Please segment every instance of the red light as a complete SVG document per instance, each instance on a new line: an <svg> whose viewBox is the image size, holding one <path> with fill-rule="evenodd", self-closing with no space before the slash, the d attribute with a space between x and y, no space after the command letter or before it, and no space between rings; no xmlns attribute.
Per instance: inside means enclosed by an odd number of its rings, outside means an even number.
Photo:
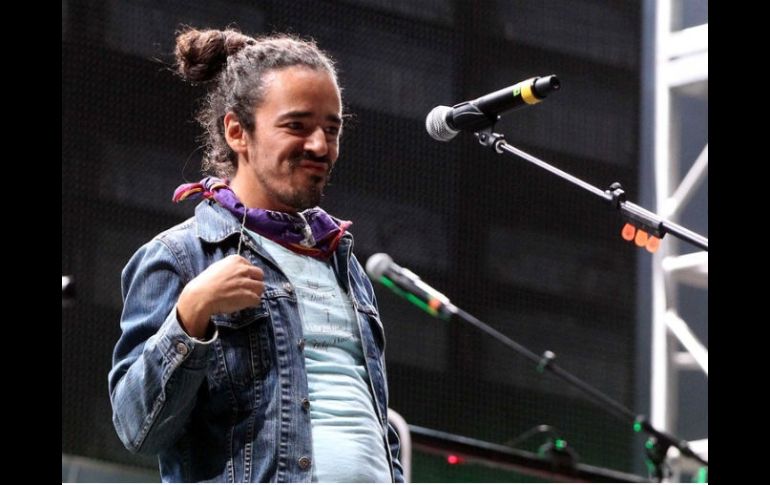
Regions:
<svg viewBox="0 0 770 485"><path fill-rule="evenodd" d="M447 463L451 465L456 465L462 463L463 459L456 455L448 455L447 458Z"/></svg>

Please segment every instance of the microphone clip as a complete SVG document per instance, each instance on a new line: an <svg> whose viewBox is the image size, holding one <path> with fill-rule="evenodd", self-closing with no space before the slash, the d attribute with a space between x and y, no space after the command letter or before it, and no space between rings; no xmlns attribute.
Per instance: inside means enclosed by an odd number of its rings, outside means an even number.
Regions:
<svg viewBox="0 0 770 485"><path fill-rule="evenodd" d="M474 133L480 144L485 147L492 148L496 153L501 154L504 152L500 146L506 142L504 135L494 132L494 125L492 125Z"/></svg>

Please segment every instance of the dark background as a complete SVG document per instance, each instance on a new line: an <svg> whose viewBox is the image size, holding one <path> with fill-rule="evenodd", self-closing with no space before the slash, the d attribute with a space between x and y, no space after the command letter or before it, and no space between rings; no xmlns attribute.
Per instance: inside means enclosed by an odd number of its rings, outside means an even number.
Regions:
<svg viewBox="0 0 770 485"><path fill-rule="evenodd" d="M619 180L633 200L639 200L641 3L592 0L515 1L393 0L223 2L219 1L62 1L62 273L76 276L78 299L62 309L62 453L155 468L155 459L129 455L112 429L107 381L112 349L119 335L120 271L134 250L157 233L193 214L194 203L172 205L171 196L178 183L200 179L199 129L192 120L202 89L187 86L170 72L175 31L181 24L217 28L233 25L251 35L287 30L314 39L338 61L346 111L356 116L345 129L340 158L322 206L333 215L354 221L355 250L362 263L373 253L386 252L470 312L537 353L552 349L561 365L630 408L636 406L637 261L650 256L618 238L622 220L599 199L522 160L491 154L466 133L443 145L425 134L424 117L437 104L452 105L536 75L558 74L563 89L539 105L509 114L496 128L513 144L601 188ZM474 329L434 320L380 286L376 287L386 330L391 404L409 423L503 444L541 423L556 426L585 463L637 473L640 450L628 424L611 416L554 377L538 374L530 363ZM414 481L524 481L528 477L477 467L448 467L440 457L415 455ZM534 438L519 447L535 451L543 439Z"/></svg>

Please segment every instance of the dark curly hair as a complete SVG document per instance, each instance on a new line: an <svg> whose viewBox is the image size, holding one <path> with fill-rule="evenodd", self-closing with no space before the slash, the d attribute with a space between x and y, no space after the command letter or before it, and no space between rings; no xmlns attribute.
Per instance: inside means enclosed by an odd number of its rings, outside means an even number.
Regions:
<svg viewBox="0 0 770 485"><path fill-rule="evenodd" d="M253 38L232 29L222 30L200 30L188 28L177 35L175 52L177 72L185 79L193 83L208 83L209 91L196 118L203 128L206 147L202 165L203 171L224 178L232 178L237 167L237 157L227 143L224 134L224 117L229 112L233 112L248 131L253 133L255 126L253 111L264 99L264 75L270 71L298 65L328 72L338 86L337 75L333 60L312 41L285 34Z"/></svg>

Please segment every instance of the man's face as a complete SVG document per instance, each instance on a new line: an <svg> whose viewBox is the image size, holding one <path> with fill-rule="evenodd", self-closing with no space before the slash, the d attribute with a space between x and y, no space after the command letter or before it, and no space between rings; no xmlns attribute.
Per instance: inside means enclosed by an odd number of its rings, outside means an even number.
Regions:
<svg viewBox="0 0 770 485"><path fill-rule="evenodd" d="M260 208L287 212L303 210L318 205L338 155L341 126L341 103L339 91L328 72L298 66L270 72L265 75L265 91L264 102L255 110L255 130L253 136L247 136L248 150L248 164L244 169L251 171L260 192Z"/></svg>

